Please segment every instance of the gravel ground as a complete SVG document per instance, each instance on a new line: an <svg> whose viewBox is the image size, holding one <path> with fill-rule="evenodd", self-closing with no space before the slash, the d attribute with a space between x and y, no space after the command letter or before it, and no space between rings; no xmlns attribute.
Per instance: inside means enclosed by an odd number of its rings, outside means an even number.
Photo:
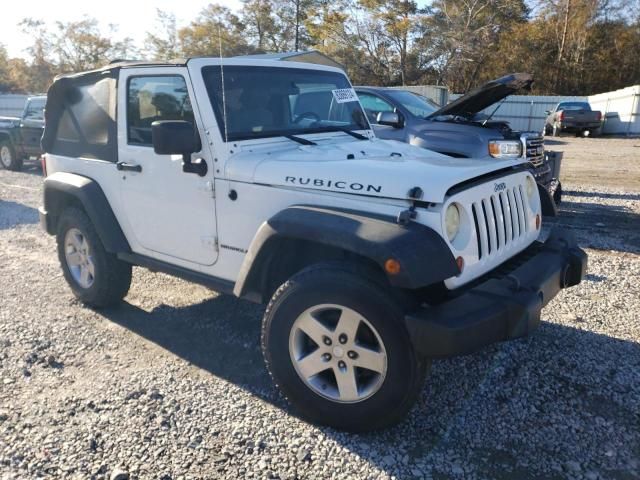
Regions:
<svg viewBox="0 0 640 480"><path fill-rule="evenodd" d="M34 168L25 174L0 171L0 478L230 478L319 478L536 479L540 478L635 479L640 477L640 258L640 188L633 191L612 186L580 187L569 182L559 223L573 229L590 253L589 276L580 286L563 292L544 310L542 326L532 337L495 346L473 355L435 363L420 400L406 421L394 428L371 435L351 435L309 425L296 418L270 384L259 350L260 307L170 277L136 268L130 293L122 307L96 312L75 302L61 275L51 238L43 234L37 224L40 177Z"/></svg>
<svg viewBox="0 0 640 480"><path fill-rule="evenodd" d="M569 136L564 136L557 138L545 137L545 146L548 150L563 151L564 155L562 170L564 181L576 185L606 185L612 188L622 189L635 192L640 191L640 138L599 137L595 138L577 138Z"/></svg>

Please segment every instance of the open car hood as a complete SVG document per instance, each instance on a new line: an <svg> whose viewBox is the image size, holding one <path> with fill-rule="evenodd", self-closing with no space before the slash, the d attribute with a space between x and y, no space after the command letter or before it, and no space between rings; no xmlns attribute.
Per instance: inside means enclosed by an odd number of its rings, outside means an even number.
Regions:
<svg viewBox="0 0 640 480"><path fill-rule="evenodd" d="M502 99L523 89L529 90L533 82L533 75L526 73L514 73L489 82L482 86L471 91L429 115L427 118L433 118L445 115L449 115L465 117L469 118Z"/></svg>

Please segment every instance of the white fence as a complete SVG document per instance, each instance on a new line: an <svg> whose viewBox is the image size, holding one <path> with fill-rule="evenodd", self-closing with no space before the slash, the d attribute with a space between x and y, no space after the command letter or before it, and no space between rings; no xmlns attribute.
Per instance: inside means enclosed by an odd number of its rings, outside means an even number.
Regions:
<svg viewBox="0 0 640 480"><path fill-rule="evenodd" d="M552 110L560 101L588 101L593 109L601 111L604 119L602 133L622 135L640 135L640 84L620 90L589 96L535 96L515 95L507 97L502 103L493 105L486 109L482 113L489 115L496 110L491 119L509 122L513 129L523 131L542 131L546 116L545 111ZM450 101L459 98L460 94L451 94Z"/></svg>
<svg viewBox="0 0 640 480"><path fill-rule="evenodd" d="M604 121L602 132L608 134L613 134L636 135L640 134L640 85L636 85L619 90L590 96L588 98L591 105L594 110L599 110L603 113Z"/></svg>
<svg viewBox="0 0 640 480"><path fill-rule="evenodd" d="M21 116L24 106L28 97L27 95L5 94L7 95L0 95L0 116L13 116L17 117Z"/></svg>

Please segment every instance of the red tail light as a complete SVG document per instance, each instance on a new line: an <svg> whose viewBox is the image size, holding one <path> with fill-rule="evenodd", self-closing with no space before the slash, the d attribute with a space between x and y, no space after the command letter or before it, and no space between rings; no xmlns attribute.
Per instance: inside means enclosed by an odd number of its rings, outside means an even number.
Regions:
<svg viewBox="0 0 640 480"><path fill-rule="evenodd" d="M596 120L599 121L601 120L601 116L602 116L601 112L596 112Z"/></svg>
<svg viewBox="0 0 640 480"><path fill-rule="evenodd" d="M564 118L564 111L562 111L564 110L560 111L558 118L561 122Z"/></svg>
<svg viewBox="0 0 640 480"><path fill-rule="evenodd" d="M44 177L47 177L47 170L46 161L46 157L45 155L41 155L40 160L41 160L41 164L42 172Z"/></svg>

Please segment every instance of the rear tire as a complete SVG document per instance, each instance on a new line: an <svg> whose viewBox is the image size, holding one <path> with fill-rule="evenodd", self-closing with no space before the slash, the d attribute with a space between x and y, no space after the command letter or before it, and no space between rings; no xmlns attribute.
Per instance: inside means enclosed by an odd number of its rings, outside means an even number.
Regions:
<svg viewBox="0 0 640 480"><path fill-rule="evenodd" d="M265 312L262 329L262 348L267 367L273 380L301 416L315 423L355 432L375 430L398 423L411 408L421 391L430 362L416 355L404 325L403 312L398 303L376 282L344 266L327 264L313 266L295 275L281 286L273 296Z"/></svg>
<svg viewBox="0 0 640 480"><path fill-rule="evenodd" d="M2 140L4 141L0 141L0 166L8 170L16 171L20 171L23 165L23 161L17 157L15 150L11 142L7 140Z"/></svg>
<svg viewBox="0 0 640 480"><path fill-rule="evenodd" d="M65 209L58 222L57 237L58 257L66 280L76 297L86 305L97 308L105 307L115 304L125 297L129 289L131 281L132 268L130 264L118 260L116 256L106 251L91 221L83 211L74 207Z"/></svg>

